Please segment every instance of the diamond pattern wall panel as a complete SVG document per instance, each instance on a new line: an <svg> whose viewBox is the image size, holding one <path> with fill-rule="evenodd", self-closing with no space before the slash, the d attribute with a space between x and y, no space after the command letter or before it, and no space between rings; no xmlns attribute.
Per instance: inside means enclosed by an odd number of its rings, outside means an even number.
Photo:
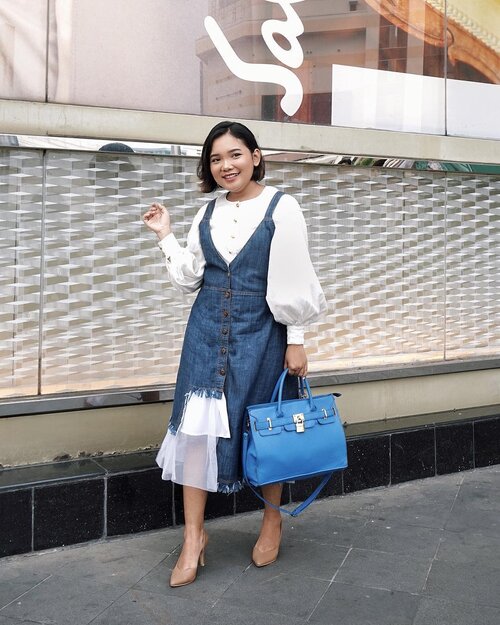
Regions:
<svg viewBox="0 0 500 625"><path fill-rule="evenodd" d="M459 177L450 176L448 182L447 254L446 323L446 356L452 358L500 354L500 177L469 176L463 175Z"/></svg>
<svg viewBox="0 0 500 625"><path fill-rule="evenodd" d="M329 303L328 317L321 323L312 328L307 338L312 368L325 369L442 359L444 346L444 253L445 177L439 174L427 175L404 171L287 165L278 167L270 174L274 183L297 197L302 204L309 227L310 251Z"/></svg>
<svg viewBox="0 0 500 625"><path fill-rule="evenodd" d="M193 297L180 294L169 285L155 236L146 229L139 218L152 201L159 199L170 208L176 234L183 243L195 212L207 199L199 195L194 158L54 151L46 153L44 170L41 153L8 149L0 154L0 220L2 224L0 316L1 395L35 394L38 386L38 354L41 350L41 393L81 391L163 384L175 381L184 329ZM499 350L499 177L464 174L269 162L267 181L294 195L301 203L308 224L311 256L330 304L327 316L306 333L312 371L493 355ZM40 261L42 267L43 303L39 303ZM40 233L42 221L42 188L44 194L43 247Z"/></svg>
<svg viewBox="0 0 500 625"><path fill-rule="evenodd" d="M198 194L192 161L174 158L56 152L48 154L43 334L42 389L44 393L71 390L84 390L115 387L132 387L174 380L182 342L182 336L192 298L180 295L168 284L160 250L156 246L156 237L144 227L140 217L151 202L160 199L170 207L176 231L181 239L185 237L195 212L204 201Z"/></svg>
<svg viewBox="0 0 500 625"><path fill-rule="evenodd" d="M40 287L40 271L43 165L41 152L0 150L0 360L0 397L37 394L38 388L38 366Z"/></svg>

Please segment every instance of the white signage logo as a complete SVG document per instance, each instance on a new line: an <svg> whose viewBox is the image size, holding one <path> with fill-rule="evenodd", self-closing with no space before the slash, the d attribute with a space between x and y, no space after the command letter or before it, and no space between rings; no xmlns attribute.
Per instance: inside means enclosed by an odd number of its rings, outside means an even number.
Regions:
<svg viewBox="0 0 500 625"><path fill-rule="evenodd" d="M218 24L213 17L207 16L204 21L207 32L230 71L239 78L249 81L273 83L281 86L286 90L279 105L287 116L291 116L295 114L301 105L303 97L303 88L299 79L290 68L299 68L303 62L304 57L302 49L297 39L304 31L304 27L299 17L291 5L305 0L265 0L269 2L273 2L281 5L287 18L285 21L272 19L266 21L262 24L261 31L263 38L269 49L276 59L285 65L249 63L241 60L237 55ZM288 41L290 48L285 50L275 41L274 34L280 34Z"/></svg>

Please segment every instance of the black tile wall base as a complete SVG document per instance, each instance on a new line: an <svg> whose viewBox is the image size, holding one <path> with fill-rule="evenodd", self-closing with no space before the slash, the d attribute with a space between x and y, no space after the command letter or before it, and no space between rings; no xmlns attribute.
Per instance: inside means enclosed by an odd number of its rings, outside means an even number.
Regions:
<svg viewBox="0 0 500 625"><path fill-rule="evenodd" d="M398 483L416 479L430 477L436 473L435 462L435 427L391 434L391 483Z"/></svg>
<svg viewBox="0 0 500 625"><path fill-rule="evenodd" d="M359 490L381 486L387 486L390 482L390 435L383 435L349 440L347 445L348 457L348 467L344 472L344 492L348 493Z"/></svg>
<svg viewBox="0 0 500 625"><path fill-rule="evenodd" d="M500 463L500 417L492 419L486 419L474 422L474 439L475 467L481 467L488 466Z"/></svg>
<svg viewBox="0 0 500 625"><path fill-rule="evenodd" d="M32 550L32 490L23 490L21 491L6 492L0 494L0 557L14 555L28 552Z"/></svg>
<svg viewBox="0 0 500 625"><path fill-rule="evenodd" d="M473 468L474 464L474 429L472 423L465 423L436 427L436 462L437 474L443 474L461 471Z"/></svg>
<svg viewBox="0 0 500 625"><path fill-rule="evenodd" d="M97 539L103 536L104 530L104 511L102 503L104 499L104 482L101 478L96 480L84 480L74 483L63 482L34 489L34 550L38 550L73 544Z"/></svg>
<svg viewBox="0 0 500 625"><path fill-rule="evenodd" d="M161 479L161 473L155 462L156 451L152 451L0 470L0 557L142 531L183 524L182 488ZM428 424L421 428L355 437L348 440L348 468L332 477L320 497L338 495L376 486L386 486L400 482L500 463L500 415L446 424ZM247 488L231 496L209 493L205 517L213 518L261 509L261 501ZM318 482L317 478L286 484L283 490L282 504L301 501L308 497Z"/></svg>
<svg viewBox="0 0 500 625"><path fill-rule="evenodd" d="M173 525L173 502L172 483L161 480L161 471L157 468L116 475L109 475L107 482L107 535L111 536L162 528Z"/></svg>

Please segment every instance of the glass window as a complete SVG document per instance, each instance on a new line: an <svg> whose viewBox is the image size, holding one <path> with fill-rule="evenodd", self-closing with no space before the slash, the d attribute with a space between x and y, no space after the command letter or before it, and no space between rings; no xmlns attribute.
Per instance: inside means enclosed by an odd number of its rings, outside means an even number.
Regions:
<svg viewBox="0 0 500 625"><path fill-rule="evenodd" d="M46 97L47 37L47 0L1 0L0 5L0 98L36 101L44 101Z"/></svg>
<svg viewBox="0 0 500 625"><path fill-rule="evenodd" d="M176 236L183 243L196 211L208 200L199 194L195 158L180 156L153 156L131 152L113 153L49 150L42 158L42 151L15 148L0 150L0 219L5 232L0 250L1 300L0 313L0 397L162 385L175 382L184 329L194 296L182 296L169 285L162 255L152 235L139 219L152 200L160 199L171 209ZM500 298L495 278L499 274L500 186L499 174L475 174L468 167L433 171L276 160L277 156L268 158L266 180L299 199L308 225L311 256L330 305L323 321L309 328L306 337L311 372L495 356L500 349Z"/></svg>
<svg viewBox="0 0 500 625"><path fill-rule="evenodd" d="M300 2L263 0L190 0L187 12L185 0L52 0L3 0L0 9L0 97L85 105L265 120L425 133L499 138L500 128L495 115L500 106L500 15L498 0L400 0L309 0Z"/></svg>

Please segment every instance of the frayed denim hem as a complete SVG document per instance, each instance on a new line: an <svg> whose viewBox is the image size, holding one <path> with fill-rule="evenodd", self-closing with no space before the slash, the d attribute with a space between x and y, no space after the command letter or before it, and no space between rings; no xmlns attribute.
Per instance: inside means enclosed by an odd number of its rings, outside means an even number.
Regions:
<svg viewBox="0 0 500 625"><path fill-rule="evenodd" d="M231 484L224 484L218 483L217 492L229 495L238 492L244 488L244 481L238 481Z"/></svg>

